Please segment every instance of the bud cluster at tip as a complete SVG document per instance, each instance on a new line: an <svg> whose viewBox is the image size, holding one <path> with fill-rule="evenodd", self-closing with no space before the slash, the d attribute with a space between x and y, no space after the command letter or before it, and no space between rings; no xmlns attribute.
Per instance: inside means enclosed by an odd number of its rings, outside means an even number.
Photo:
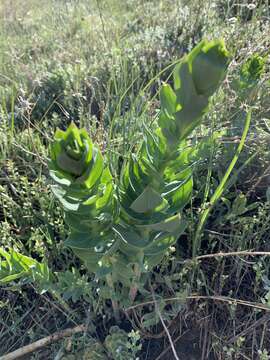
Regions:
<svg viewBox="0 0 270 360"><path fill-rule="evenodd" d="M51 187L55 195L61 202L65 211L65 217L71 231L69 236L65 243L68 246L72 248L75 253L85 261L89 268L93 271L96 267L99 260L106 252L110 248L112 239L111 227L117 212L116 202L114 196L114 188L111 175L109 169L105 165L100 150L92 142L85 129L79 129L72 122L66 131L56 130L54 141L51 145L51 159L49 164L50 174L56 185Z"/></svg>
<svg viewBox="0 0 270 360"><path fill-rule="evenodd" d="M217 89L225 76L229 61L229 55L222 40L217 40L209 42L203 39L175 68L174 73L174 90L167 84L163 85L161 92L161 111L159 123L162 132L170 145L177 146L200 122L203 115L206 111L209 103L209 99Z"/></svg>

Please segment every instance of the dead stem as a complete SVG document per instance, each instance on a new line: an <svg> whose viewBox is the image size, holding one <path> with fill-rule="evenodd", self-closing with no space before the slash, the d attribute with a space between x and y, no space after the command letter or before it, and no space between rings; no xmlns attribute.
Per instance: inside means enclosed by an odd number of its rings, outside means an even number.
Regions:
<svg viewBox="0 0 270 360"><path fill-rule="evenodd" d="M74 334L81 332L86 331L86 326L84 325L80 325L73 328L69 328L59 332L53 334L37 341L33 343L20 348L8 354L4 355L0 357L0 360L14 360L38 350L43 347L48 345L65 337L69 337L73 335Z"/></svg>

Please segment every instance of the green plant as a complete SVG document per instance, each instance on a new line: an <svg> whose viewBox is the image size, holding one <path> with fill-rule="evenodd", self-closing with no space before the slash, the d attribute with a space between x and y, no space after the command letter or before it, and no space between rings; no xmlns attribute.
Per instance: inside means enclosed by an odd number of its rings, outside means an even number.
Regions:
<svg viewBox="0 0 270 360"><path fill-rule="evenodd" d="M93 339L91 339L86 346L82 349L76 349L71 353L73 354L67 354L61 357L61 360L74 360L78 359L89 360L108 360L108 357L105 350L104 346L99 342Z"/></svg>
<svg viewBox="0 0 270 360"><path fill-rule="evenodd" d="M85 129L79 130L73 122L66 132L59 130L56 131L55 140L51 147L50 175L57 184L53 187L53 191L56 197L62 202L66 216L66 220L70 226L71 232L66 242L67 246L71 247L78 256L82 257L90 271L96 271L99 266L99 261L111 249L113 245L112 241L111 228L117 212L114 199L112 178L109 169L105 165L100 151L91 141Z"/></svg>
<svg viewBox="0 0 270 360"><path fill-rule="evenodd" d="M250 97L254 92L259 83L262 79L262 76L265 70L266 58L264 58L257 53L255 53L244 62L240 69L240 74L239 78L233 80L232 86L238 94L239 99L243 101L248 97Z"/></svg>
<svg viewBox="0 0 270 360"><path fill-rule="evenodd" d="M141 350L140 337L139 332L133 330L129 333L121 329L117 326L112 326L109 330L109 332L105 339L103 343L100 342L92 338L88 339L87 344L83 348L74 341L75 348L73 349L72 354L63 355L60 360L73 360L77 359L90 360L138 360L137 354Z"/></svg>
<svg viewBox="0 0 270 360"><path fill-rule="evenodd" d="M110 327L110 332L107 336L105 340L105 346L108 353L111 358L115 360L134 360L138 359L136 356L137 352L139 351L141 347L138 343L140 339L138 332L133 331L129 334L124 331L117 326Z"/></svg>
<svg viewBox="0 0 270 360"><path fill-rule="evenodd" d="M106 277L109 286L113 289L118 282L130 289L130 300L134 300L138 289L145 281L144 275L154 266L159 263L169 248L185 230L187 222L184 217L183 209L190 199L192 191L192 167L199 157L196 147L191 147L187 140L188 135L199 125L208 108L210 96L215 92L225 75L228 62L228 53L222 41L217 40L211 42L203 41L174 68L174 90L167 84L163 85L160 93L161 107L158 125L154 130L146 130L142 143L123 165L119 180L114 181L99 149L92 143L85 129L79 130L73 122L66 131L57 130L50 150L51 158L49 163L50 175L56 183L53 187L53 191L64 207L66 220L70 228L70 234L65 243L83 260L89 270L96 273L97 277Z"/></svg>
<svg viewBox="0 0 270 360"><path fill-rule="evenodd" d="M46 263L40 263L32 258L21 254L13 250L6 251L0 247L0 285L6 284L15 280L22 278L28 281L34 281L41 284L49 283L51 279L52 275Z"/></svg>
<svg viewBox="0 0 270 360"><path fill-rule="evenodd" d="M264 277L269 279L269 258L265 256L237 256L213 257L215 253L246 251L268 252L269 242L270 189L268 176L269 164L270 105L269 100L269 1L231 0L183 1L167 0L139 0L69 1L0 1L0 59L0 230L1 246L7 252L11 249L40 261L46 260L54 277L42 287L29 273L10 282L0 284L0 354L4 355L75 323L91 322L88 332L77 339L62 341L50 345L34 354L32 358L59 358L59 347L69 353L89 344L88 337L99 335L102 343L112 323L110 302L102 299L113 298L123 309L129 307L128 298L129 289L114 281L111 274L97 281L94 272L88 272L70 248L62 248L69 232L59 201L51 197L46 168L47 144L57 126L65 130L72 118L80 128L85 126L93 142L101 145L105 163L109 165L116 189L122 160L128 160L129 151L136 152L145 125L154 132L159 105L158 86L169 78L171 70L180 56L189 51L204 37L223 37L234 55L226 81L214 99L214 104L201 125L189 137L188 146L208 137L210 145L203 154L200 146L200 159L193 169L193 189L191 199L181 213L188 225L183 235L167 251L161 262L148 273L142 272L140 281L134 279L139 288L134 310L128 312L132 327L142 326L142 357L156 358L168 344L164 338L153 340L146 335L159 333L162 329L155 305L139 305L154 301L147 282L152 285L159 310L174 341L187 330L185 324L200 323L202 333L208 334L205 349L213 348L216 358L225 358L223 346L236 348L230 339L242 336L242 331L257 323L256 330L245 333L245 342L231 355L234 359L256 356L265 349L263 358L269 358L270 341L267 335L267 321L262 326L264 311L240 305L232 306L216 300L185 301L190 294L220 295L258 303L267 301L270 290L264 289ZM213 207L210 200L227 169L235 152L243 130L247 107L252 109L252 120L247 139L222 195ZM196 254L211 256L197 262L188 260L200 216L210 205L211 209L199 237ZM264 70L252 79L243 72L254 55L265 59ZM58 292L70 309L66 308L53 292ZM7 270L2 267L5 277L15 269L15 265ZM177 299L169 302L163 300L173 296ZM127 318L119 326L126 328ZM179 358L189 358L180 351ZM106 280L113 285L109 289Z"/></svg>
<svg viewBox="0 0 270 360"><path fill-rule="evenodd" d="M264 351L260 350L258 350L259 359L262 360L268 360L269 358L269 354L267 349L262 350Z"/></svg>

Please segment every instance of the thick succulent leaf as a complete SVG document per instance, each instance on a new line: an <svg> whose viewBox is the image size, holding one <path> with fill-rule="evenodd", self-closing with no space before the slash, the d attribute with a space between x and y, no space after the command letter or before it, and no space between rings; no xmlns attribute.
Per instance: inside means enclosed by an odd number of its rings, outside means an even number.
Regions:
<svg viewBox="0 0 270 360"><path fill-rule="evenodd" d="M70 248L85 249L89 249L93 248L97 246L102 242L102 238L98 237L93 239L89 233L78 232L72 231L65 242L64 241L65 246L72 247Z"/></svg>
<svg viewBox="0 0 270 360"><path fill-rule="evenodd" d="M222 40L217 40L205 43L201 50L193 60L192 63L192 73L195 86L198 94L205 94L206 96L210 96L214 93L225 76L225 72L228 65L228 57L229 55Z"/></svg>
<svg viewBox="0 0 270 360"><path fill-rule="evenodd" d="M163 231L171 233L174 233L178 231L179 227L182 223L182 219L180 214L178 214L161 222L147 225L137 225L137 228L141 229L145 229L159 231Z"/></svg>
<svg viewBox="0 0 270 360"><path fill-rule="evenodd" d="M163 84L162 88L161 86L160 97L161 107L163 111L167 113L168 115L172 115L176 112L177 108L177 98L174 92L170 86L171 85L165 84Z"/></svg>
<svg viewBox="0 0 270 360"><path fill-rule="evenodd" d="M60 169L64 170L62 171L67 171L72 175L79 176L84 170L84 164L83 159L79 160L72 159L65 151L64 149L57 157L56 159L56 163Z"/></svg>
<svg viewBox="0 0 270 360"><path fill-rule="evenodd" d="M158 210L152 213L147 216L146 214L142 213L138 213L134 211L129 208L121 208L121 217L124 221L126 224L126 222L132 226L143 225L147 225L153 223L157 223L162 221L167 217L167 213L162 211L158 211Z"/></svg>
<svg viewBox="0 0 270 360"><path fill-rule="evenodd" d="M72 180L72 176L68 176L61 171L57 170L53 170L54 168L54 166L52 164L50 167L51 170L49 172L50 176L54 181L60 185L65 186L69 186L71 183L73 179Z"/></svg>
<svg viewBox="0 0 270 360"><path fill-rule="evenodd" d="M154 240L145 250L145 255L150 256L154 255L155 256L163 253L171 246L176 242L179 237L185 231L187 224L186 220L181 222L181 223L173 235L167 232L160 233Z"/></svg>
<svg viewBox="0 0 270 360"><path fill-rule="evenodd" d="M138 256L139 251L142 251L144 254L143 250L144 250L143 248L139 248L130 244L127 243L121 240L120 239L119 247L119 251L131 261L133 262Z"/></svg>
<svg viewBox="0 0 270 360"><path fill-rule="evenodd" d="M104 253L100 253L93 251L95 250L84 249L80 249L74 248L72 249L76 256L78 256L84 263L87 269L91 272L96 272L99 267L99 263Z"/></svg>
<svg viewBox="0 0 270 360"><path fill-rule="evenodd" d="M168 191L166 195L164 195L170 205L170 213L174 213L176 211L181 211L186 205L190 200L192 192L193 186L193 181L192 177L190 177L181 182L178 187L174 188L174 190L169 192Z"/></svg>
<svg viewBox="0 0 270 360"><path fill-rule="evenodd" d="M164 252L163 251L159 254L155 255L145 255L145 260L144 258L145 264L146 269L152 269L153 267L159 265L162 260L164 256Z"/></svg>
<svg viewBox="0 0 270 360"><path fill-rule="evenodd" d="M140 213L145 213L153 210L159 206L163 203L163 199L161 195L156 192L151 186L147 186L145 189L131 205L130 208L134 211Z"/></svg>
<svg viewBox="0 0 270 360"><path fill-rule="evenodd" d="M96 183L101 176L104 168L102 155L101 154L99 150L95 148L93 151L93 156L91 162L89 166L89 170L79 178L75 181L80 182L84 182L87 188L91 189Z"/></svg>
<svg viewBox="0 0 270 360"><path fill-rule="evenodd" d="M160 237L159 241L157 241L153 242L150 246L145 249L145 255L148 256L154 256L164 254L166 250L176 242L177 238L173 235L166 234L162 234L162 237Z"/></svg>
<svg viewBox="0 0 270 360"><path fill-rule="evenodd" d="M183 84L182 81L180 74L180 70L183 63L187 63L189 64L189 68L191 68L192 61L196 58L202 49L205 44L207 44L207 42L206 40L202 40L195 48L193 48L191 52L187 55L176 65L173 73L174 81L174 89L176 90L180 89Z"/></svg>
<svg viewBox="0 0 270 360"><path fill-rule="evenodd" d="M133 231L127 229L123 226L119 224L117 226L116 224L113 228L115 232L120 238L124 243L131 245L138 248L144 248L149 244L149 240L148 236L139 235L139 234Z"/></svg>

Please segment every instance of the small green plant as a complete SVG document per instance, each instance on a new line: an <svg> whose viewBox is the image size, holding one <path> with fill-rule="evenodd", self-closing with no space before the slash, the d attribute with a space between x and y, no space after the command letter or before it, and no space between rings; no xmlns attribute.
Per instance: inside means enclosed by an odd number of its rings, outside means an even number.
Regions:
<svg viewBox="0 0 270 360"><path fill-rule="evenodd" d="M109 169L105 165L100 150L91 141L85 129L79 130L73 122L66 132L57 129L55 135L55 140L51 147L50 175L57 184L52 188L55 195L61 202L65 210L66 220L71 229L71 233L66 241L66 245L72 248L76 254L84 260L90 271L96 271L99 267L99 262L107 253L111 251L114 244L112 240L112 226L117 214L116 204L114 195L112 178Z"/></svg>
<svg viewBox="0 0 270 360"><path fill-rule="evenodd" d="M52 275L46 263L40 263L32 258L21 254L13 250L6 251L0 247L0 285L6 284L15 280L20 279L25 279L28 281L33 281L37 283L43 284L51 282Z"/></svg>
<svg viewBox="0 0 270 360"><path fill-rule="evenodd" d="M136 360L140 359L137 356L141 349L140 338L139 332L133 330L129 333L121 329L117 326L113 326L109 329L109 333L106 337L103 343L100 342L92 338L88 341L87 345L82 349L75 344L76 349L73 349L72 354L67 354L62 357L61 356L61 360L74 360L78 359L89 360Z"/></svg>
<svg viewBox="0 0 270 360"><path fill-rule="evenodd" d="M247 100L251 96L253 95L259 83L262 79L262 76L265 70L266 58L264 58L257 53L255 53L246 60L243 64L240 69L239 78L235 79L232 84L233 88L237 92L239 100L243 101Z"/></svg>
<svg viewBox="0 0 270 360"><path fill-rule="evenodd" d="M222 41L211 41L203 41L176 66L174 72L174 87L164 83L160 91L161 109L157 127L152 131L145 131L143 142L123 165L119 179L113 179L108 167L97 146L93 144L85 129L78 129L73 122L66 131L57 130L50 151L50 160L49 164L50 174L55 183L52 190L62 204L65 211L65 218L70 228L70 234L65 243L83 260L87 268L99 278L105 277L111 290L119 283L129 290L130 301L135 299L138 289L144 285L147 272L161 261L168 250L185 230L187 223L183 211L191 196L193 183L192 178L192 169L199 156L195 147L190 146L186 138L201 123L203 115L207 112L210 97L214 94L224 77L228 63L228 53Z"/></svg>
<svg viewBox="0 0 270 360"><path fill-rule="evenodd" d="M141 345L137 343L140 339L138 332L133 331L129 334L124 331L117 326L110 327L110 332L107 336L105 340L105 346L110 357L115 360L134 360L138 359L136 356L141 347Z"/></svg>
<svg viewBox="0 0 270 360"><path fill-rule="evenodd" d="M265 348L262 352L262 350L258 350L258 355L260 360L268 360L269 358L269 354L267 350Z"/></svg>
<svg viewBox="0 0 270 360"><path fill-rule="evenodd" d="M240 73L241 77L241 81L248 85L250 85L259 81L263 73L264 72L266 59L260 56L259 54L255 53L244 63L241 69Z"/></svg>

